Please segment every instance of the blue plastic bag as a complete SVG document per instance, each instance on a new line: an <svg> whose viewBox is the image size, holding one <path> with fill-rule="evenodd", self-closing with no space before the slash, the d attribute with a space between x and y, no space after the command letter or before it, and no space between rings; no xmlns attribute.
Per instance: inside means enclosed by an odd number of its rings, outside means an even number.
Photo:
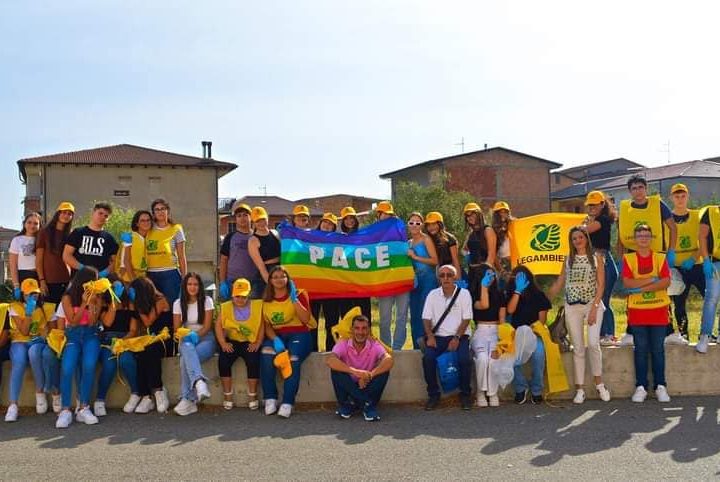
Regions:
<svg viewBox="0 0 720 482"><path fill-rule="evenodd" d="M437 357L437 364L439 379L442 390L446 393L459 389L459 366L457 352L455 351L447 351Z"/></svg>

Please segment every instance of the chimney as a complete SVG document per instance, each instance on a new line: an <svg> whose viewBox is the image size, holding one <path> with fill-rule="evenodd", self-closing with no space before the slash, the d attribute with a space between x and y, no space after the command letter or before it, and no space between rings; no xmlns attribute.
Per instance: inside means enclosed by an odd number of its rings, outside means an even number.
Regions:
<svg viewBox="0 0 720 482"><path fill-rule="evenodd" d="M203 158L206 159L211 159L212 157L212 142L210 141L202 141L203 153Z"/></svg>

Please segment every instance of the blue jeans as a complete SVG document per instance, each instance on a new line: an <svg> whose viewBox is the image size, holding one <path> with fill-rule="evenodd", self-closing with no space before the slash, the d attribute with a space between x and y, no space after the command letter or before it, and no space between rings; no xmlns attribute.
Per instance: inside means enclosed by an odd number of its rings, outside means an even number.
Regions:
<svg viewBox="0 0 720 482"><path fill-rule="evenodd" d="M77 368L80 367L81 375L78 397L79 405L85 405L89 404L94 382L96 367L100 351L100 341L95 327L85 326L68 327L65 331L67 342L62 354L61 367L60 388L62 399L62 406L70 409L72 402L72 384Z"/></svg>
<svg viewBox="0 0 720 482"><path fill-rule="evenodd" d="M118 365L129 386L131 393L138 394L137 371L137 365L135 357L132 352L124 352L117 357L113 355L111 349L107 346L112 343L112 338L123 338L127 334L118 332L104 332L102 336L104 341L99 354L99 361L101 365L101 370L99 378L96 399L104 401L118 369Z"/></svg>
<svg viewBox="0 0 720 482"><path fill-rule="evenodd" d="M424 376L429 397L436 397L440 395L440 390L437 377L437 358L447 350L449 344L453 337L449 336L435 336L436 347L426 347L422 360ZM472 362L469 350L469 337L466 335L460 338L459 344L457 350L459 368L460 390L460 394L464 396L469 396L471 392L470 382L471 378Z"/></svg>
<svg viewBox="0 0 720 482"><path fill-rule="evenodd" d="M702 312L701 334L706 335L711 335L714 323L714 317L717 312L718 301L720 300L720 261L714 261L713 266L716 274L712 278L708 279L706 277L706 284L705 295Z"/></svg>
<svg viewBox="0 0 720 482"><path fill-rule="evenodd" d="M179 298L182 278L178 269L155 272L147 272L148 277L159 291L164 295L170 305Z"/></svg>
<svg viewBox="0 0 720 482"><path fill-rule="evenodd" d="M529 386L522 369L523 365L518 365L514 367L514 374L513 385L516 393L525 392L529 387L532 394L536 396L542 395L544 383L545 362L545 352L544 345L541 338L537 336L537 346L530 359L532 374Z"/></svg>
<svg viewBox="0 0 720 482"><path fill-rule="evenodd" d="M659 385L666 385L665 374L665 362L664 341L667 333L667 329L666 325L660 326L639 326L633 325L634 347L634 360L636 376L636 386L642 386L648 390L648 355L650 355L652 362L653 379L655 389Z"/></svg>
<svg viewBox="0 0 720 482"><path fill-rule="evenodd" d="M409 303L410 311L410 316L411 336L414 349L418 349L417 339L424 335L424 327L422 317L422 313L425 301L430 291L438 286L436 277L431 272L431 276L416 276L417 281L417 285L410 293Z"/></svg>
<svg viewBox="0 0 720 482"><path fill-rule="evenodd" d="M358 384L349 374L331 370L331 379L338 404L341 406L345 405L352 401L357 405L361 407L367 404L375 407L379 402L389 377L389 372L384 373L373 378L365 388L361 389Z"/></svg>
<svg viewBox="0 0 720 482"><path fill-rule="evenodd" d="M55 353L45 342L31 344L28 350L28 356L36 387L38 393L42 392L46 393L57 392L59 388L59 377L60 362Z"/></svg>
<svg viewBox="0 0 720 482"><path fill-rule="evenodd" d="M196 401L197 399L194 387L195 383L199 380L207 380L207 377L203 374L201 364L212 357L216 352L216 341L212 330L204 336L196 346L189 342L181 341L179 345L180 361L180 374L181 380L180 393L182 398L191 401Z"/></svg>
<svg viewBox="0 0 720 482"><path fill-rule="evenodd" d="M690 289L694 286L704 299L705 296L706 282L701 264L696 264L690 270L678 269L685 285L684 291L678 295L671 296L674 308L674 312L675 318L679 332L687 337L688 334L688 319L686 307L686 301L689 295Z"/></svg>
<svg viewBox="0 0 720 482"><path fill-rule="evenodd" d="M8 399L10 403L17 403L22 387L25 370L28 364L28 342L12 342L10 346L9 353L11 364L11 375L9 393L9 397Z"/></svg>
<svg viewBox="0 0 720 482"><path fill-rule="evenodd" d="M604 312L600 332L600 336L615 336L615 318L611 307L610 300L613 290L618 278L618 274L617 267L610 251L609 250L605 252L605 261L604 265L605 273L605 285L602 300L606 308Z"/></svg>
<svg viewBox="0 0 720 482"><path fill-rule="evenodd" d="M303 333L285 334L279 335L285 346L289 351L292 368L292 375L288 378L284 380L282 404L294 404L299 387L301 365L311 352L311 336L309 332ZM277 369L273 364L273 360L276 354L274 349L272 340L267 339L262 343L261 354L261 382L263 391L263 395L265 400L278 398L278 392L276 382Z"/></svg>
<svg viewBox="0 0 720 482"><path fill-rule="evenodd" d="M389 346L394 350L401 350L406 340L407 322L409 299L409 293L404 293L398 295L378 298L380 317L380 338L382 342ZM395 329L391 339L390 329L392 318L392 308L394 303L395 305L395 313L396 317L395 324Z"/></svg>

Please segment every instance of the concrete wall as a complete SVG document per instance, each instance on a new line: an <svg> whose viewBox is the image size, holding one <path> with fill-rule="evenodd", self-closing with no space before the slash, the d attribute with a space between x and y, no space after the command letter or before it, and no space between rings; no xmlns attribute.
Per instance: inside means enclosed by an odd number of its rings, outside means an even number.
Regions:
<svg viewBox="0 0 720 482"><path fill-rule="evenodd" d="M149 210L152 200L161 197L170 202L173 219L184 226L188 242L186 246L189 269L200 272L204 279L214 281L218 246L216 209L217 199L216 184L216 169L129 166L119 167L60 165L45 166L44 190L47 215L51 217L60 201L72 201L76 208L78 217L87 215L95 200L108 200L126 208ZM36 170L28 167L27 194L32 195L38 187L39 176L34 174ZM114 191L128 191L129 196L116 196Z"/></svg>
<svg viewBox="0 0 720 482"><path fill-rule="evenodd" d="M666 347L666 374L669 392L672 396L681 395L720 395L720 348L712 347L706 355L695 353L694 347L671 345ZM395 364L383 397L386 402L417 402L425 400L426 394L421 364L421 354L416 351L395 352ZM604 380L614 398L629 398L634 390L634 376L633 351L631 347L603 347L603 364ZM328 370L324 362L325 354L312 354L303 365L298 403L318 403L335 402ZM163 378L173 401L178 396L179 382L179 366L178 357L164 360ZM217 358L204 363L203 369L211 381L212 398L205 404L216 405L222 404L222 390L217 370ZM245 367L240 359L234 366L234 389L236 402L241 406L247 402ZM116 382L112 385L107 401L109 407L121 408L130 394L126 386ZM25 377L20 405L34 407L34 385L29 368ZM1 403L6 404L11 363L4 363ZM574 385L571 353L565 353L564 364L570 386ZM589 368L585 376L588 398L597 398ZM574 394L573 390L551 397L555 399L570 399ZM512 389L508 387L501 395L504 400L511 400L513 396Z"/></svg>

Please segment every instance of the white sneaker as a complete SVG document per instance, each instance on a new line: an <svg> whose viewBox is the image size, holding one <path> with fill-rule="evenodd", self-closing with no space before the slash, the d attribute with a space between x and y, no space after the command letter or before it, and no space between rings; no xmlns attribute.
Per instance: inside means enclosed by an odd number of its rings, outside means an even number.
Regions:
<svg viewBox="0 0 720 482"><path fill-rule="evenodd" d="M609 402L611 400L611 396L610 392L603 383L603 384L596 385L596 389L601 400L605 402Z"/></svg>
<svg viewBox="0 0 720 482"><path fill-rule="evenodd" d="M167 394L164 387L163 388L155 392L155 398L156 408L159 413L165 413L168 411L170 404Z"/></svg>
<svg viewBox="0 0 720 482"><path fill-rule="evenodd" d="M56 428L60 429L67 428L71 425L73 418L72 413L69 409L65 409L60 412L57 419L56 424Z"/></svg>
<svg viewBox="0 0 720 482"><path fill-rule="evenodd" d="M658 386L655 391L656 397L659 403L667 403L671 400L669 395L668 395L666 387L663 385L658 385Z"/></svg>
<svg viewBox="0 0 720 482"><path fill-rule="evenodd" d="M17 404L12 404L8 406L7 411L5 417L5 422L13 422L17 421L18 417L18 408Z"/></svg>
<svg viewBox="0 0 720 482"><path fill-rule="evenodd" d="M52 408L54 413L58 414L61 412L62 408L62 399L60 394L53 394L52 397Z"/></svg>
<svg viewBox="0 0 720 482"><path fill-rule="evenodd" d="M635 391L631 398L632 402L640 403L644 402L647 396L647 392L643 386L637 386Z"/></svg>
<svg viewBox="0 0 720 482"><path fill-rule="evenodd" d="M89 407L83 407L76 415L76 421L85 423L85 424L89 425L98 424L99 420L92 412Z"/></svg>
<svg viewBox="0 0 720 482"><path fill-rule="evenodd" d="M599 342L601 346L613 346L617 343L612 335L606 335L602 337L601 337Z"/></svg>
<svg viewBox="0 0 720 482"><path fill-rule="evenodd" d="M492 407L498 407L500 403L499 404L499 399L497 394L493 395L491 395L487 398L489 398L489 406Z"/></svg>
<svg viewBox="0 0 720 482"><path fill-rule="evenodd" d="M279 416L285 418L289 418L291 415L293 406L289 404L281 404L278 413Z"/></svg>
<svg viewBox="0 0 720 482"><path fill-rule="evenodd" d="M678 333L676 332L666 336L666 337L664 341L665 344L674 345L687 345L688 341Z"/></svg>
<svg viewBox="0 0 720 482"><path fill-rule="evenodd" d="M47 398L45 392L41 393L36 393L36 414L45 414L48 409Z"/></svg>
<svg viewBox="0 0 720 482"><path fill-rule="evenodd" d="M210 399L211 395L209 388L207 384L204 380L200 379L195 384L195 391L197 396L198 402L202 402L205 399Z"/></svg>
<svg viewBox="0 0 720 482"><path fill-rule="evenodd" d="M578 405L584 403L586 397L584 389L577 389L576 394L573 400L573 403Z"/></svg>
<svg viewBox="0 0 720 482"><path fill-rule="evenodd" d="M93 407L93 411L95 415L95 416L100 417L106 416L107 414L105 402L101 400L96 400L94 403Z"/></svg>
<svg viewBox="0 0 720 482"><path fill-rule="evenodd" d="M620 346L634 346L634 340L633 335L626 333L620 340L618 344Z"/></svg>
<svg viewBox="0 0 720 482"><path fill-rule="evenodd" d="M182 416L186 416L198 412L197 404L189 400L183 398L174 408L173 411L178 415Z"/></svg>
<svg viewBox="0 0 720 482"><path fill-rule="evenodd" d="M123 412L128 413L133 413L136 409L141 400L140 396L136 394L131 394L130 398L128 400L124 406L123 408Z"/></svg>
<svg viewBox="0 0 720 482"><path fill-rule="evenodd" d="M488 406L488 400L484 391L481 391L477 396L477 406L481 408L489 407Z"/></svg>
<svg viewBox="0 0 720 482"><path fill-rule="evenodd" d="M277 400L273 399L266 399L264 407L265 415L271 415L277 412Z"/></svg>
<svg viewBox="0 0 720 482"><path fill-rule="evenodd" d="M695 347L695 349L698 353L702 353L703 354L707 353L709 344L709 336L707 335L700 335L699 339Z"/></svg>
<svg viewBox="0 0 720 482"><path fill-rule="evenodd" d="M136 407L134 411L139 414L147 414L155 408L155 404L152 399L148 396L144 396L140 401Z"/></svg>

